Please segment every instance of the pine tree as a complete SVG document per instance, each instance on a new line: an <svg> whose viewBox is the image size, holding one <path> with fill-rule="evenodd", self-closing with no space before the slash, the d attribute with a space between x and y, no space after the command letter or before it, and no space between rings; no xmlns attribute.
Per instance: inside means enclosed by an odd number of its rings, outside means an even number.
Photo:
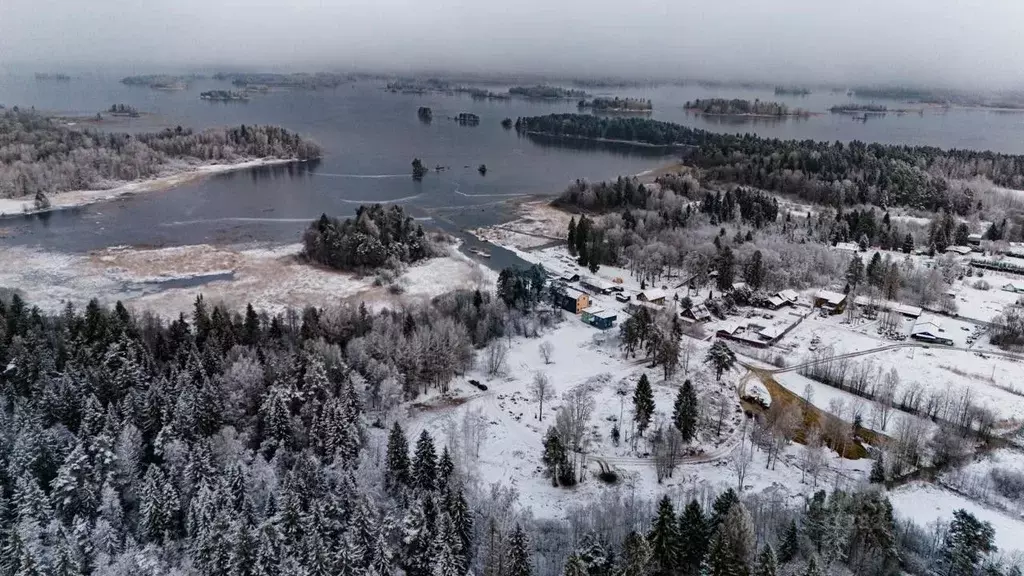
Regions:
<svg viewBox="0 0 1024 576"><path fill-rule="evenodd" d="M442 452L441 457L438 463L438 487L441 488L448 485L454 470L454 463L447 445L444 445Z"/></svg>
<svg viewBox="0 0 1024 576"><path fill-rule="evenodd" d="M698 400L694 389L690 380L686 379L680 388L674 405L673 416L673 424L679 431L684 442L689 442L693 440L696 430L698 415Z"/></svg>
<svg viewBox="0 0 1024 576"><path fill-rule="evenodd" d="M229 576L256 576L257 557L259 552L259 545L252 531L252 527L245 521L236 523L232 541Z"/></svg>
<svg viewBox="0 0 1024 576"><path fill-rule="evenodd" d="M412 466L412 478L415 486L422 491L432 491L435 487L437 479L437 459L435 450L433 440L428 432L424 430L417 441Z"/></svg>
<svg viewBox="0 0 1024 576"><path fill-rule="evenodd" d="M387 541L385 533L382 530L378 532L371 551L369 564L367 572L367 576L389 576L395 573L392 567L392 551ZM437 576L449 576L448 574Z"/></svg>
<svg viewBox="0 0 1024 576"><path fill-rule="evenodd" d="M647 540L635 531L631 531L623 542L621 558L617 568L616 576L647 576L651 575L652 552Z"/></svg>
<svg viewBox="0 0 1024 576"><path fill-rule="evenodd" d="M943 567L947 576L969 576L973 574L984 555L994 552L996 548L993 542L994 538L994 531L990 523L978 520L975 516L962 509L953 512L953 519L950 524L945 540L942 555Z"/></svg>
<svg viewBox="0 0 1024 576"><path fill-rule="evenodd" d="M634 418L638 435L642 436L650 423L655 407L652 388L646 374L642 374L635 389L633 400L634 408Z"/></svg>
<svg viewBox="0 0 1024 576"><path fill-rule="evenodd" d="M459 540L462 561L461 570L463 574L467 574L472 557L473 527L473 517L470 511L462 489L455 492L449 492L446 502L446 509Z"/></svg>
<svg viewBox="0 0 1024 576"><path fill-rule="evenodd" d="M430 573L434 560L434 551L433 544L435 536L432 523L424 509L424 502L430 502L430 495L424 495L419 502L415 502L408 510L403 521L401 533L402 552L401 556L402 566L408 576L426 576Z"/></svg>
<svg viewBox="0 0 1024 576"><path fill-rule="evenodd" d="M507 554L507 576L532 576L532 563L528 540L526 535L519 524L516 524L509 539Z"/></svg>
<svg viewBox="0 0 1024 576"><path fill-rule="evenodd" d="M647 537L648 543L651 549L653 565L658 576L671 576L677 571L680 564L679 550L679 536L677 520L672 503L666 495L659 502L657 515L653 521L651 530Z"/></svg>
<svg viewBox="0 0 1024 576"><path fill-rule="evenodd" d="M569 254L575 258L577 254L576 233L577 225L574 217L572 217L568 226L568 231L567 242Z"/></svg>
<svg viewBox="0 0 1024 576"><path fill-rule="evenodd" d="M762 287L765 272L764 271L763 257L760 250L756 250L752 255L746 266L744 273L744 277L749 286L754 290L758 290Z"/></svg>
<svg viewBox="0 0 1024 576"><path fill-rule="evenodd" d="M859 255L859 254L853 256L848 266L846 274L846 280L851 287L855 287L860 283L863 278L864 270L863 262Z"/></svg>
<svg viewBox="0 0 1024 576"><path fill-rule="evenodd" d="M384 475L385 488L390 493L394 494L410 484L410 468L408 444L403 429L396 421L393 426L389 435L386 464Z"/></svg>
<svg viewBox="0 0 1024 576"><path fill-rule="evenodd" d="M755 563L755 567L753 572L753 576L776 576L778 571L778 564L774 550L770 544L766 544L759 555Z"/></svg>
<svg viewBox="0 0 1024 576"><path fill-rule="evenodd" d="M695 576L699 572L701 563L707 553L710 538L708 522L699 503L695 500L690 500L679 519L680 565L683 576Z"/></svg>
<svg viewBox="0 0 1024 576"><path fill-rule="evenodd" d="M798 531L795 520L792 519L783 536L779 551L778 559L780 563L785 564L790 562L795 559L799 551Z"/></svg>
<svg viewBox="0 0 1024 576"><path fill-rule="evenodd" d="M716 380L720 381L723 373L732 368L735 362L735 355L725 342L721 340L716 340L709 350L705 358L705 363L711 364L716 373Z"/></svg>
<svg viewBox="0 0 1024 576"><path fill-rule="evenodd" d="M576 554L580 559L584 568L584 573L588 576L612 576L614 568L614 554L610 553L595 534L591 533L586 536L583 541L582 546Z"/></svg>
<svg viewBox="0 0 1024 576"><path fill-rule="evenodd" d="M709 532L713 534L734 506L740 502L735 490L730 488L718 496L712 506L712 510L708 524Z"/></svg>
<svg viewBox="0 0 1024 576"><path fill-rule="evenodd" d="M881 287L884 276L884 268L880 252L875 252L870 261L866 269L866 279L871 286L877 287Z"/></svg>
<svg viewBox="0 0 1024 576"><path fill-rule="evenodd" d="M869 483L876 484L884 483L886 479L883 458L882 454L880 452L872 465L869 477Z"/></svg>
<svg viewBox="0 0 1024 576"><path fill-rule="evenodd" d="M905 237L901 247L902 251L906 254L908 254L912 252L914 248L914 241L912 235L908 232Z"/></svg>
<svg viewBox="0 0 1024 576"><path fill-rule="evenodd" d="M588 576L586 568L583 562L579 556L574 553L567 558L563 572L563 576Z"/></svg>
<svg viewBox="0 0 1024 576"><path fill-rule="evenodd" d="M820 567L816 556L812 554L808 562L807 566L805 570L802 574L802 576L825 576Z"/></svg>

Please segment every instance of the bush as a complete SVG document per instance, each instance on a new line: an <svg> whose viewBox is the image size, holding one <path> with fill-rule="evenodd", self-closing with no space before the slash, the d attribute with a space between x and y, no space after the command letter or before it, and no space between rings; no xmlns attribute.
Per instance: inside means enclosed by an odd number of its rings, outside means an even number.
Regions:
<svg viewBox="0 0 1024 576"><path fill-rule="evenodd" d="M978 290L989 290L991 287L987 281L982 279L975 282L972 287Z"/></svg>
<svg viewBox="0 0 1024 576"><path fill-rule="evenodd" d="M1002 496L1012 500L1018 500L1024 497L1024 473L1014 470L1003 468L993 468L990 473L995 491Z"/></svg>

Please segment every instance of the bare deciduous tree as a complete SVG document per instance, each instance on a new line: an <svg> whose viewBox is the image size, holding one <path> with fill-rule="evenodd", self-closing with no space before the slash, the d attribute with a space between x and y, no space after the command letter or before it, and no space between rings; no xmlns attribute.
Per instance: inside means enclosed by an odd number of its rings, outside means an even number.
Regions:
<svg viewBox="0 0 1024 576"><path fill-rule="evenodd" d="M495 340L487 347L486 362L486 370L488 375L493 376L504 374L506 368L506 364L508 352L508 346L500 340Z"/></svg>
<svg viewBox="0 0 1024 576"><path fill-rule="evenodd" d="M657 429L656 433L652 435L654 460L655 464L657 479L659 483L666 477L671 478L678 461L683 444L681 435L675 427L662 425Z"/></svg>
<svg viewBox="0 0 1024 576"><path fill-rule="evenodd" d="M888 427L890 419L894 409L894 404L899 383L899 378L895 368L891 368L876 386L874 413L874 424L879 430L884 432Z"/></svg>
<svg viewBox="0 0 1024 576"><path fill-rule="evenodd" d="M554 348L553 344L549 341L544 341L539 344L538 349L543 360L545 364L550 364Z"/></svg>
<svg viewBox="0 0 1024 576"><path fill-rule="evenodd" d="M730 468L737 476L737 491L742 493L744 483L750 463L752 459L752 448L747 446L746 442L741 441L740 445L733 454L730 464Z"/></svg>
<svg viewBox="0 0 1024 576"><path fill-rule="evenodd" d="M820 432L816 426L812 426L805 434L805 443L801 459L802 471L802 481L806 480L807 476L811 477L813 481L813 486L816 487L819 475L824 464L824 451Z"/></svg>
<svg viewBox="0 0 1024 576"><path fill-rule="evenodd" d="M543 413L544 403L551 393L551 388L549 379L545 373L538 371L534 375L531 387L531 391L534 397L539 403L539 412L538 419L543 421Z"/></svg>

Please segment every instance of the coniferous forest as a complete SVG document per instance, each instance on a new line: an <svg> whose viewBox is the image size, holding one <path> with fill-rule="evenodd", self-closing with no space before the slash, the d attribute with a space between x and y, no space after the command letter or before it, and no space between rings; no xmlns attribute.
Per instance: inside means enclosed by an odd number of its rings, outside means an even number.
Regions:
<svg viewBox="0 0 1024 576"><path fill-rule="evenodd" d="M16 107L0 113L0 198L13 198L66 191L104 188L114 183L154 177L173 167L172 162L229 162L250 158L312 159L321 156L320 147L297 134L276 126L243 126L197 132L179 127L152 133L128 134L72 129L35 111L20 110Z"/></svg>
<svg viewBox="0 0 1024 576"><path fill-rule="evenodd" d="M454 576L766 574L890 574L900 570L923 575L938 566L943 574L1020 574L986 559L993 549L993 527L962 511L932 532L896 520L884 492L869 487L857 493L820 491L793 507L769 493L740 496L732 490L676 492L653 503L610 488L606 497L568 510L564 520L537 520L518 505L515 490L476 483L464 450L424 431L411 436L394 417L397 403L431 390L442 390L472 363L472 350L505 335L533 336L553 319L549 312L510 308L490 293L464 292L440 296L431 303L371 315L365 308L309 309L269 317L250 308L240 315L197 299L192 314L169 322L95 304L48 316L14 296L0 304L0 491L0 575L367 575Z"/></svg>
<svg viewBox="0 0 1024 576"><path fill-rule="evenodd" d="M385 208L382 204L360 205L354 218L348 218L343 221L323 215L308 227L303 237L304 243L303 255L310 260L335 269L367 272L386 266L394 268L435 256L438 250L436 245L425 233L422 227L397 204Z"/></svg>
<svg viewBox="0 0 1024 576"><path fill-rule="evenodd" d="M1020 189L1024 184L1024 157L987 151L943 150L935 147L876 144L782 140L747 134L720 134L670 123L635 117L604 117L576 114L553 114L545 116L517 118L516 127L519 133L563 137L625 141L650 145L691 147L684 162L705 171L705 180L744 185L794 195L811 202L837 207L871 203L880 207L900 206L938 211L942 209L965 217L981 208L980 201L969 188L957 186L952 181L983 177L1000 186Z"/></svg>

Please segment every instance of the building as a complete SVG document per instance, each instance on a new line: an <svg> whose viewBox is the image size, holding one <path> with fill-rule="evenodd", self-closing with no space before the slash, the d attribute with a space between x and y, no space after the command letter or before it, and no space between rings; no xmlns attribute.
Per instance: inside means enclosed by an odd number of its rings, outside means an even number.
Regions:
<svg viewBox="0 0 1024 576"><path fill-rule="evenodd" d="M799 298L798 294L793 290L788 289L779 292L766 300L769 308L773 310L777 310L785 306L795 305Z"/></svg>
<svg viewBox="0 0 1024 576"><path fill-rule="evenodd" d="M879 311L898 313L909 318L916 319L920 317L923 311L922 308L904 304L898 302L878 299L872 299L865 296L858 296L853 300L857 306L866 309L873 309Z"/></svg>
<svg viewBox="0 0 1024 576"><path fill-rule="evenodd" d="M945 336L941 325L937 319L932 319L924 321L920 321L915 324L910 335L913 339L925 342L940 344L949 346L953 346L953 341Z"/></svg>
<svg viewBox="0 0 1024 576"><path fill-rule="evenodd" d="M1018 293L1024 293L1024 282L1017 281L1019 282L1011 282L1003 285L1002 290L1009 292Z"/></svg>
<svg viewBox="0 0 1024 576"><path fill-rule="evenodd" d="M648 289L638 293L636 297L638 301L651 303L652 304L663 305L665 302L666 294L663 290L657 289Z"/></svg>
<svg viewBox="0 0 1024 576"><path fill-rule="evenodd" d="M819 308L829 313L834 314L840 313L844 310L846 302L846 294L839 293L826 290L819 290L814 297L814 307Z"/></svg>
<svg viewBox="0 0 1024 576"><path fill-rule="evenodd" d="M597 278L585 277L580 280L580 284L583 288L592 292L592 293L605 295L610 294L613 290L614 286L606 281Z"/></svg>
<svg viewBox="0 0 1024 576"><path fill-rule="evenodd" d="M583 310L581 319L585 322L593 326L602 330L612 328L617 317L615 313L606 311L603 309L591 306Z"/></svg>
<svg viewBox="0 0 1024 576"><path fill-rule="evenodd" d="M839 242L834 246L837 250L856 253L860 251L859 245L854 243L848 242Z"/></svg>
<svg viewBox="0 0 1024 576"><path fill-rule="evenodd" d="M747 289L748 287L747 283L742 281L740 282L736 282L732 284L732 291L735 291Z"/></svg>
<svg viewBox="0 0 1024 576"><path fill-rule="evenodd" d="M559 279L561 282L566 283L576 282L580 280L580 276L574 273L561 276Z"/></svg>
<svg viewBox="0 0 1024 576"><path fill-rule="evenodd" d="M712 316L704 303L697 303L686 309L681 312L681 317L697 322L707 322L712 320Z"/></svg>
<svg viewBox="0 0 1024 576"><path fill-rule="evenodd" d="M980 246L982 239L982 234L973 233L969 234L967 239L968 245L975 246Z"/></svg>
<svg viewBox="0 0 1024 576"><path fill-rule="evenodd" d="M948 246L945 251L946 254L953 253L961 256L965 256L971 254L972 250L969 246Z"/></svg>
<svg viewBox="0 0 1024 576"><path fill-rule="evenodd" d="M564 287L556 293L556 305L563 309L578 315L586 308L590 307L590 295L579 290L569 287Z"/></svg>

